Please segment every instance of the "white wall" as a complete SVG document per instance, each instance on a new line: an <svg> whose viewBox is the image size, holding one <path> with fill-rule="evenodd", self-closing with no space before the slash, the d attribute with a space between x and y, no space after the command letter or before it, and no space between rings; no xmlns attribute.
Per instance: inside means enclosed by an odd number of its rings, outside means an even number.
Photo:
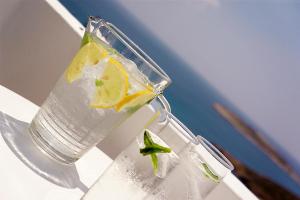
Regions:
<svg viewBox="0 0 300 200"><path fill-rule="evenodd" d="M122 0L121 4L165 44L173 50L191 66L195 72L200 74L229 100L269 136L300 163L300 155L296 152L300 152L300 133L298 125L300 124L300 77L300 11L300 1L254 0L225 1L211 0L159 0Z"/></svg>
<svg viewBox="0 0 300 200"><path fill-rule="evenodd" d="M48 4L44 1L25 0L0 1L0 84L12 90L37 104L41 104L53 87L56 81L70 61L77 50L81 39L79 34L74 34L74 30L70 26L66 26L64 21L54 10L50 9Z"/></svg>

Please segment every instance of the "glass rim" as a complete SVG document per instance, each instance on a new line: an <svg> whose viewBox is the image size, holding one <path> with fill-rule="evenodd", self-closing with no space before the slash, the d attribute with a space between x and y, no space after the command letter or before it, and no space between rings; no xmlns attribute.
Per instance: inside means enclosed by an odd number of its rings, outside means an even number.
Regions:
<svg viewBox="0 0 300 200"><path fill-rule="evenodd" d="M199 135L196 136L198 143L202 145L209 153L225 167L231 171L235 168L234 167L232 163L216 148L213 144L203 137Z"/></svg>
<svg viewBox="0 0 300 200"><path fill-rule="evenodd" d="M187 141L194 143L192 144L197 144L198 141L197 138L193 132L186 126L174 115L170 112L166 111L166 115L168 120L168 123L174 123L175 121L176 125L177 125L181 127L183 131L181 131L182 135L187 139L189 140ZM172 119L173 121L173 122L171 121Z"/></svg>
<svg viewBox="0 0 300 200"><path fill-rule="evenodd" d="M171 79L163 69L154 61L137 45L121 31L121 30L111 23L106 21L100 17L96 16L89 16L89 20L99 20L100 23L104 26L121 42L145 63L156 73L165 80L167 81L166 87L171 84L172 80Z"/></svg>

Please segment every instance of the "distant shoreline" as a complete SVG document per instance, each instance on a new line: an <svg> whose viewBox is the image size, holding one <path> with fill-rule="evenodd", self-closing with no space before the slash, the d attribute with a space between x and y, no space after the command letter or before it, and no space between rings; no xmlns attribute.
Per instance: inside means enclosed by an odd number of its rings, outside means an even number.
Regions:
<svg viewBox="0 0 300 200"><path fill-rule="evenodd" d="M294 169L273 147L273 146L268 143L265 138L244 121L236 114L231 111L223 105L217 102L213 104L213 108L227 121L240 133L246 138L261 149L265 154L267 154L274 163L283 170L300 186L300 176Z"/></svg>

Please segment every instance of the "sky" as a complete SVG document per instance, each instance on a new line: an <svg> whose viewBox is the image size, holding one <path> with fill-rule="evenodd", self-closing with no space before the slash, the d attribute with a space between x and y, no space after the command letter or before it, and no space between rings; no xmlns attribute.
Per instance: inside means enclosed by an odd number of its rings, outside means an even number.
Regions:
<svg viewBox="0 0 300 200"><path fill-rule="evenodd" d="M178 1L180 0L148 1L124 0L120 2L124 8L139 20L150 31L181 58L187 62L192 69L203 77L227 99L238 108L251 123L280 149L282 154L288 154L291 162L299 166L300 160L299 152L300 130L297 126L300 122L300 107L298 103L300 99L300 22L300 1L273 1L269 0L255 1L242 0L238 1L196 0Z"/></svg>

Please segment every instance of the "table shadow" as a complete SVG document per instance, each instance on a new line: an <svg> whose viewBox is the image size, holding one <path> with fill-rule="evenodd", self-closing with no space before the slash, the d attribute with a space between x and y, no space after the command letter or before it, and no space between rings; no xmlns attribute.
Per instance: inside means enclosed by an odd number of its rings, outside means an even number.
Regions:
<svg viewBox="0 0 300 200"><path fill-rule="evenodd" d="M75 165L64 165L57 162L53 160L46 155L41 151L38 148L33 142L28 132L28 128L29 124L25 122L16 119L0 111L0 132L4 140L8 146L15 155L20 160L28 167L38 175L55 184L67 188L78 188L85 193L88 191L88 187L81 182Z"/></svg>

